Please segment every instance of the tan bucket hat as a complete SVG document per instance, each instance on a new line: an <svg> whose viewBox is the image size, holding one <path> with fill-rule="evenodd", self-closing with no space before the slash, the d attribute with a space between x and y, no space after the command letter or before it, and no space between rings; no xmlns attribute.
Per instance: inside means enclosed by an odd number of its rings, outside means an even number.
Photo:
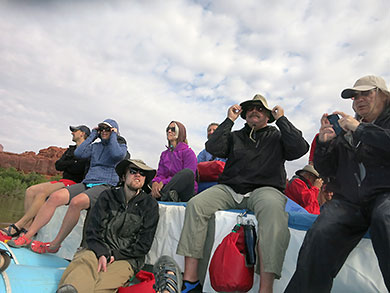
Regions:
<svg viewBox="0 0 390 293"><path fill-rule="evenodd" d="M272 112L272 110L268 105L267 100L262 95L258 94L256 94L253 98L253 99L242 102L240 105L242 109L242 111L240 115L243 119L246 119L246 113L249 106L254 105L262 105L265 109L269 111L269 118L268 123L271 123L275 121L275 120L271 112Z"/></svg>
<svg viewBox="0 0 390 293"><path fill-rule="evenodd" d="M308 172L312 174L318 178L321 176L319 174L312 165L307 165L302 169L298 170L294 173L297 175L300 175L301 172Z"/></svg>
<svg viewBox="0 0 390 293"><path fill-rule="evenodd" d="M355 95L356 91L366 91L378 88L383 91L389 93L388 89L387 88L385 80L381 77L372 75L368 75L361 78L357 80L352 88L348 88L343 90L341 94L341 97L345 99L351 98Z"/></svg>
<svg viewBox="0 0 390 293"><path fill-rule="evenodd" d="M146 165L142 160L136 159L124 159L117 165L115 169L117 174L121 178L125 173L130 165L132 165L139 169L143 170L146 173L146 177L145 182L143 187L146 187L153 178L154 178L156 174L156 170Z"/></svg>

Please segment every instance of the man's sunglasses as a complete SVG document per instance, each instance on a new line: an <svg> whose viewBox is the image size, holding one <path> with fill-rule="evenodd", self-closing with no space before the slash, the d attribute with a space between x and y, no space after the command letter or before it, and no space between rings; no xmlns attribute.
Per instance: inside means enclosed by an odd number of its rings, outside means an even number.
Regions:
<svg viewBox="0 0 390 293"><path fill-rule="evenodd" d="M356 91L354 92L352 97L350 98L353 100L357 99L362 96L367 97L370 95L373 90L368 90L366 91Z"/></svg>
<svg viewBox="0 0 390 293"><path fill-rule="evenodd" d="M167 134L168 133L170 129L172 131L170 132L175 132L176 128L175 130L175 127L167 127L166 130Z"/></svg>
<svg viewBox="0 0 390 293"><path fill-rule="evenodd" d="M252 105L248 107L247 110L247 111L251 111L256 110L260 112L264 110L264 108L260 105Z"/></svg>
<svg viewBox="0 0 390 293"><path fill-rule="evenodd" d="M137 173L141 176L146 176L145 171L140 169L130 168L129 169L129 173L133 175L137 174Z"/></svg>

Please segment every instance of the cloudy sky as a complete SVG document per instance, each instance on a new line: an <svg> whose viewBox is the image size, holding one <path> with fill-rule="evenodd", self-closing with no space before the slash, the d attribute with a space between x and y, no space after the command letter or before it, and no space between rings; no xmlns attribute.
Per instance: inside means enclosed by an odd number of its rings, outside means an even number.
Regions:
<svg viewBox="0 0 390 293"><path fill-rule="evenodd" d="M356 79L367 74L381 75L389 84L390 78L390 0L315 1L203 0L193 1L183 0L97 1L38 1L0 0L0 142L8 152L38 151L52 145L65 147L71 143L68 125L86 124L93 127L106 118L113 118L119 123L121 135L126 138L132 158L141 158L155 168L166 143L165 128L171 120L181 121L187 129L189 143L196 154L204 148L207 125L211 122L223 122L229 106L250 99L257 93L264 94L271 106L278 104L285 108L285 114L303 133L310 144L319 127L321 113L337 110L352 113L350 101L340 100L341 89L352 86ZM308 155L301 159L287 164L289 176L307 162ZM237 120L233 129L242 128L243 122Z"/></svg>

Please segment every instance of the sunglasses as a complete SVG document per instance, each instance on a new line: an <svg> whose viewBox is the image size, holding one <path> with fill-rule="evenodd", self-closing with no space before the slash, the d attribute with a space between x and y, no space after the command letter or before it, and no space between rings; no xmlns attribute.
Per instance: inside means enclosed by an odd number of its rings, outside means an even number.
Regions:
<svg viewBox="0 0 390 293"><path fill-rule="evenodd" d="M247 110L247 111L251 111L256 110L260 112L264 110L264 108L262 106L258 105L252 105L248 107Z"/></svg>
<svg viewBox="0 0 390 293"><path fill-rule="evenodd" d="M109 127L99 127L98 131L104 132L102 131L110 132L111 130L111 128Z"/></svg>
<svg viewBox="0 0 390 293"><path fill-rule="evenodd" d="M137 174L137 173L141 176L146 176L145 171L140 169L130 168L129 169L129 173L133 175Z"/></svg>
<svg viewBox="0 0 390 293"><path fill-rule="evenodd" d="M359 99L361 97L368 97L371 93L374 90L369 90L365 91L355 91L352 97L350 98L353 100Z"/></svg>
<svg viewBox="0 0 390 293"><path fill-rule="evenodd" d="M167 126L166 131L168 133L170 129L171 132L175 132L176 128L175 130L175 127L168 127Z"/></svg>

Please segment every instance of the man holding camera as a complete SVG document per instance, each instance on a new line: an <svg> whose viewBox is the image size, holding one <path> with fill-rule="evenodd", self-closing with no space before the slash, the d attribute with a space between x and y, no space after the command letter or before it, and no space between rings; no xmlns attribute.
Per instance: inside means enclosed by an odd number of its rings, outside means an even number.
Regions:
<svg viewBox="0 0 390 293"><path fill-rule="evenodd" d="M197 271L199 259L203 258L203 250L206 238L208 221L216 211L227 209L248 209L254 212L258 221L259 241L258 250L260 262L260 292L272 292L274 278L280 278L285 254L289 241L288 218L285 208L287 200L283 193L286 183L285 161L297 159L304 155L308 150L309 146L298 129L285 117L283 108L279 106L269 108L266 99L260 95L255 95L254 99L243 102L239 105L233 105L228 110L228 117L219 126L206 142L206 150L215 156L228 159L223 172L219 177L218 184L202 192L190 200L187 205L183 227L177 250L178 254L185 256L185 269L183 279L183 292L201 292ZM240 116L247 121L245 126L237 131L232 131L234 121ZM267 124L275 121L279 129Z"/></svg>
<svg viewBox="0 0 390 293"><path fill-rule="evenodd" d="M90 166L87 174L82 182L71 186L66 187L51 194L46 202L40 210L34 220L28 232L24 235L8 243L14 247L20 247L29 246L34 252L41 253L56 253L59 249L62 242L72 230L77 223L80 216L81 210L88 209L94 205L99 195L105 190L117 185L119 178L115 171L115 167L126 155L127 151L126 140L118 135L118 125L116 121L111 119L107 119L94 128L88 138L75 150L74 154L76 157L90 160ZM69 205L59 232L52 242L48 242L32 241L31 238L45 225L50 221L57 207L63 205ZM98 136L102 141L94 143Z"/></svg>
<svg viewBox="0 0 390 293"><path fill-rule="evenodd" d="M376 254L386 287L390 292L390 139L390 93L383 78L375 76L366 76L357 80L353 88L348 88L342 91L341 96L345 99L352 99L352 107L356 114L355 117L337 111L333 113L341 116L338 122L342 129L340 134L336 135L334 128L328 119L328 115L324 114L321 119L321 125L314 156L314 165L321 175L331 178L327 188L334 192L333 199L325 204L321 213L306 235L299 254L296 270L285 292L330 292L334 279L343 265L349 254L369 229L374 250Z"/></svg>

